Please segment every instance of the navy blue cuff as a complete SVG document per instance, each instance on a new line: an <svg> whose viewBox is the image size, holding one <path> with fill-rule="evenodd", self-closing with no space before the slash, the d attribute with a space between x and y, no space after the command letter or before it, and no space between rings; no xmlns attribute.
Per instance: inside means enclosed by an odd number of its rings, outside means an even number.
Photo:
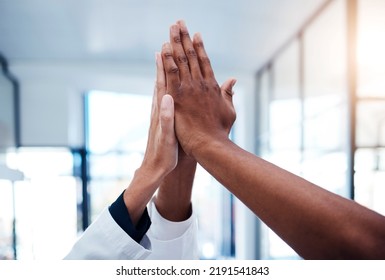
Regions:
<svg viewBox="0 0 385 280"><path fill-rule="evenodd" d="M117 199L109 208L109 212L117 224L134 240L138 243L140 242L148 230L151 224L151 221L148 212L146 207L144 212L139 221L136 227L132 223L129 213L124 202L123 195L124 191Z"/></svg>

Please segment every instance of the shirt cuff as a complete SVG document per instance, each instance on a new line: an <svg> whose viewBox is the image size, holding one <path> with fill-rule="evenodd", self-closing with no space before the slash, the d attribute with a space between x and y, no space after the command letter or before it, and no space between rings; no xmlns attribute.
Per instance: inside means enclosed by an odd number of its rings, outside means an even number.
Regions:
<svg viewBox="0 0 385 280"><path fill-rule="evenodd" d="M150 202L149 206L149 210L151 218L152 224L150 231L151 231L151 236L159 240L172 240L178 238L184 234L194 223L195 218L194 211L189 218L185 220L180 222L176 222L170 221L166 219L160 214L156 208L153 198Z"/></svg>
<svg viewBox="0 0 385 280"><path fill-rule="evenodd" d="M124 202L123 196L124 192L117 198L117 200L109 206L109 211L112 217L119 226L134 240L138 243L142 240L144 236L150 227L151 221L146 207L136 227L133 224L128 211Z"/></svg>

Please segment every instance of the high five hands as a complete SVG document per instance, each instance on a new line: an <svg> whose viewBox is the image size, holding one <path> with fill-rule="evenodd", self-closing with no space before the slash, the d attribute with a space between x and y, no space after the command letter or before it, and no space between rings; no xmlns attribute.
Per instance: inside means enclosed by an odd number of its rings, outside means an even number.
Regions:
<svg viewBox="0 0 385 280"><path fill-rule="evenodd" d="M217 139L223 139L227 138L236 117L232 99L233 95L233 87L236 81L234 78L230 78L221 86L218 85L213 72L210 61L206 53L202 39L199 33L194 35L192 41L184 21L179 21L170 27L170 43L165 43L162 48L162 56L166 77L167 93L173 97L175 106L175 130L179 143L188 155L194 156L194 150L202 146L205 142Z"/></svg>

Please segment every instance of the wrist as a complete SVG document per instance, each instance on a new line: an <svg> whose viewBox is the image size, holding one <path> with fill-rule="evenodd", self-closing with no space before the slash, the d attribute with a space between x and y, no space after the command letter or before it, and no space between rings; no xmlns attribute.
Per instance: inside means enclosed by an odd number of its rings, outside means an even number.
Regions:
<svg viewBox="0 0 385 280"><path fill-rule="evenodd" d="M174 170L178 168L180 169L180 168L189 170L190 169L194 169L197 164L197 162L194 157L188 155L184 153L185 154L178 157L178 162L176 167Z"/></svg>
<svg viewBox="0 0 385 280"><path fill-rule="evenodd" d="M170 171L169 169L162 166L162 164L157 165L153 163L148 163L144 160L142 164L136 171L134 177L143 178L145 178L151 182L160 182Z"/></svg>
<svg viewBox="0 0 385 280"><path fill-rule="evenodd" d="M230 142L231 142L226 133L222 133L215 136L207 135L209 136L204 137L200 137L199 140L194 142L194 145L191 146L190 155L196 160L202 156L206 156L208 152L215 150L222 149L222 147Z"/></svg>
<svg viewBox="0 0 385 280"><path fill-rule="evenodd" d="M155 204L159 212L166 219L172 221L182 221L188 219L191 214L191 197L193 184L197 163L192 157L186 155L179 159L176 168L167 175L163 180L158 190L155 200Z"/></svg>
<svg viewBox="0 0 385 280"><path fill-rule="evenodd" d="M148 203L152 197L159 186L161 181L157 176L153 176L151 172L146 169L140 168L135 171L134 177L125 191L123 196L123 200L134 225L137 223Z"/></svg>

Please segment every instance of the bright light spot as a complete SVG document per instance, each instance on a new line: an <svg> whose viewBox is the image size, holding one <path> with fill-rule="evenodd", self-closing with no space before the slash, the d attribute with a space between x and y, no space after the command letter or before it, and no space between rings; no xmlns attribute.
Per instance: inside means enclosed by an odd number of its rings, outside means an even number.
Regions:
<svg viewBox="0 0 385 280"><path fill-rule="evenodd" d="M213 244L209 242L207 242L203 244L202 249L202 254L205 259L210 259L214 258L215 254L215 249Z"/></svg>

